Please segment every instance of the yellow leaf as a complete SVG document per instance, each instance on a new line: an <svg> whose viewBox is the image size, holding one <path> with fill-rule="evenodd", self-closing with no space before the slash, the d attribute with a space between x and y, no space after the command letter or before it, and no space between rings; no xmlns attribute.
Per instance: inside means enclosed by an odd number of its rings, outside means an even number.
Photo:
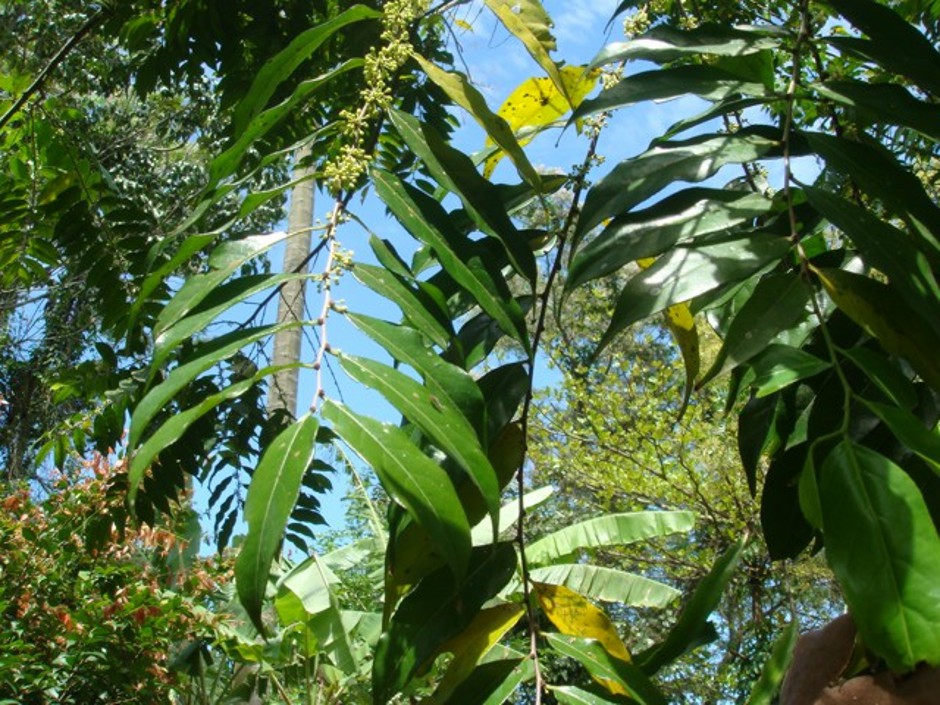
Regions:
<svg viewBox="0 0 940 705"><path fill-rule="evenodd" d="M683 302L669 306L664 312L664 320L679 348L683 358L686 374L686 381L683 394L683 400L679 415L680 420L683 415L701 367L699 340L694 318L687 303ZM642 258L637 260L638 266L642 269L647 269L655 262L655 258Z"/></svg>
<svg viewBox="0 0 940 705"><path fill-rule="evenodd" d="M548 77L533 77L522 82L508 97L496 114L505 120L512 131L517 134L525 128L542 128L556 120L578 105L592 91L600 72L597 68L587 72L583 66L571 66L560 69L560 75L567 97L561 91L555 81ZM500 159L504 156L502 151L498 151L487 159L484 166L483 175L489 178ZM534 129L525 136L519 136L518 141L521 147L531 141L538 130ZM487 136L486 145L494 146L493 139Z"/></svg>
<svg viewBox="0 0 940 705"><path fill-rule="evenodd" d="M594 639L600 642L611 655L627 662L631 661L630 654L609 618L604 611L597 607L586 598L565 586L534 582L534 588L543 612L560 632L567 635Z"/></svg>
<svg viewBox="0 0 940 705"><path fill-rule="evenodd" d="M471 24L463 20L458 19L454 20L454 24L461 29L468 32L473 32L473 28Z"/></svg>
<svg viewBox="0 0 940 705"><path fill-rule="evenodd" d="M457 636L444 643L437 653L449 652L454 654L454 658L450 664L438 687L427 703L445 703L456 687L466 679L480 661L516 623L524 612L524 605L517 603L506 603L480 611L468 627Z"/></svg>
<svg viewBox="0 0 940 705"><path fill-rule="evenodd" d="M533 582L535 592L542 610L555 627L563 634L597 640L609 654L625 662L631 662L631 656L612 623L605 612L578 593L564 586ZM598 679L611 692L627 695L628 691L618 683L607 679Z"/></svg>

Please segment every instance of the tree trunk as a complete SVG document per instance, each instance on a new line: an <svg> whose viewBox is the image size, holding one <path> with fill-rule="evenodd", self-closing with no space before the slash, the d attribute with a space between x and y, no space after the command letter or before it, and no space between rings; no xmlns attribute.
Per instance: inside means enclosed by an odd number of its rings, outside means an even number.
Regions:
<svg viewBox="0 0 940 705"><path fill-rule="evenodd" d="M300 266L310 252L315 188L315 180L309 179L294 186L291 192L291 201L288 219L288 237L286 241L282 272L300 271L306 272L307 266ZM296 367L277 372L272 378L267 399L267 409L270 414L278 409L286 409L292 417L296 415L297 407L299 371ZM304 317L306 279L297 279L286 282L280 292L277 319L278 323L300 320ZM302 328L296 327L279 331L274 335L272 365L281 365L299 361L301 353ZM295 153L294 180L313 174L313 167L302 166L301 162L310 156L310 148L304 147Z"/></svg>

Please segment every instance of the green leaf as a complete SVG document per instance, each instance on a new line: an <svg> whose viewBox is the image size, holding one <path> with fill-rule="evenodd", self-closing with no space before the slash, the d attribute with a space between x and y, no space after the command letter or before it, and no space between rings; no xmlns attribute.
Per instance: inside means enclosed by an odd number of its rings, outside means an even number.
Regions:
<svg viewBox="0 0 940 705"><path fill-rule="evenodd" d="M171 328L192 312L224 282L250 260L266 251L287 237L286 232L276 232L268 234L248 237L223 243L212 252L208 261L209 272L189 277L179 291L162 310L153 328L153 336L158 345L162 336Z"/></svg>
<svg viewBox="0 0 940 705"><path fill-rule="evenodd" d="M516 167L521 178L539 192L541 180L505 119L492 112L487 104L485 99L463 74L445 71L420 56L414 56L429 78L435 83L459 106L470 113L496 145L505 152ZM406 133L402 132L403 113L392 113L392 121L412 148L412 141ZM416 151L417 155L422 156L420 152Z"/></svg>
<svg viewBox="0 0 940 705"><path fill-rule="evenodd" d="M677 181L699 182L713 176L723 165L750 162L760 158L781 155L783 150L778 131L763 127L746 127L733 134L704 134L686 140L665 142L655 146L638 156L624 161L616 166L588 192L576 230L579 238L607 219L626 211L657 193L666 186ZM805 148L795 142L791 147L793 155L801 154Z"/></svg>
<svg viewBox="0 0 940 705"><path fill-rule="evenodd" d="M476 431L480 439L485 438L484 399L479 386L472 376L461 368L444 360L426 345L420 334L412 329L360 314L351 313L346 316L350 322L382 346L394 359L411 367L421 375L431 393L444 403L458 409Z"/></svg>
<svg viewBox="0 0 940 705"><path fill-rule="evenodd" d="M566 559L582 549L628 544L654 537L689 531L694 523L694 513L682 511L649 511L606 515L581 522L557 531L530 544L526 549L526 555L529 565L534 568Z"/></svg>
<svg viewBox="0 0 940 705"><path fill-rule="evenodd" d="M575 686L567 686L549 685L548 689L555 697L557 701L563 705L607 705L611 703L621 703L625 701L617 696L615 699L608 699L615 696L602 696Z"/></svg>
<svg viewBox="0 0 940 705"><path fill-rule="evenodd" d="M195 405L172 416L153 432L142 445L133 452L128 473L128 496L131 507L134 504L140 484L155 458L163 451L181 438L192 423L222 403L240 396L245 393L267 375L274 374L280 370L301 366L301 362L286 365L265 367L251 377L229 386L203 399ZM159 472L159 468L155 468L155 474Z"/></svg>
<svg viewBox="0 0 940 705"><path fill-rule="evenodd" d="M940 316L931 314L940 301L940 290L929 262L923 253L918 250L908 235L875 216L867 210L824 190L806 187L805 191L809 202L833 224L845 233L857 247L866 263L887 275L891 285L911 307L918 310L927 322L931 324L936 332L940 333Z"/></svg>
<svg viewBox="0 0 940 705"><path fill-rule="evenodd" d="M481 230L496 237L503 245L516 272L525 277L531 284L537 279L537 269L534 255L525 237L516 228L503 205L499 192L494 185L480 175L471 159L449 145L435 132L425 128L424 135L428 146L473 220Z"/></svg>
<svg viewBox="0 0 940 705"><path fill-rule="evenodd" d="M865 276L837 269L814 269L827 292L836 305L853 320L875 337L888 352L906 357L917 372L936 390L940 390L940 362L934 352L940 348L940 338L923 319L918 311L908 306L895 292L894 288Z"/></svg>
<svg viewBox="0 0 940 705"><path fill-rule="evenodd" d="M473 672L453 693L447 703L480 703L480 705L501 705L514 695L521 684L534 679L534 667L532 659L520 657L514 658L506 658L487 662L480 665ZM444 705L443 702L432 697L429 705Z"/></svg>
<svg viewBox="0 0 940 705"><path fill-rule="evenodd" d="M622 290L607 329L598 345L596 354L610 343L616 336L630 325L664 309L675 303L686 301L724 285L744 279L784 256L791 247L790 239L765 232L761 232L715 244L696 247L677 247L658 258L654 264L631 278Z"/></svg>
<svg viewBox="0 0 940 705"><path fill-rule="evenodd" d="M676 599L681 592L667 585L641 576L610 568L579 563L572 564L558 564L532 570L530 578L537 582L554 585L563 585L576 592L588 597L609 602L617 602L628 606L641 607L663 608Z"/></svg>
<svg viewBox="0 0 940 705"><path fill-rule="evenodd" d="M827 558L843 590L845 598L865 646L878 656L895 672L908 672L923 661L932 666L940 665L940 634L935 627L940 621L937 569L940 564L940 541L922 496L915 483L900 467L874 451L844 439L826 458L818 478Z"/></svg>
<svg viewBox="0 0 940 705"><path fill-rule="evenodd" d="M373 174L376 192L406 229L415 237L433 249L442 267L463 287L471 294L478 305L497 322L505 333L526 346L528 338L520 309L509 293L505 283L498 272L491 272L477 254L467 249L467 240L450 230L446 214L438 203L415 188L407 184L388 172L378 170Z"/></svg>
<svg viewBox="0 0 940 705"><path fill-rule="evenodd" d="M448 317L435 303L421 296L421 291L410 287L400 276L385 268L357 262L352 273L360 282L397 306L407 321L434 343L445 348L449 343L453 334Z"/></svg>
<svg viewBox="0 0 940 705"><path fill-rule="evenodd" d="M319 422L314 416L306 415L279 434L264 452L252 477L245 502L245 515L248 531L235 565L235 577L239 599L258 631L265 634L261 613L272 562L282 540L286 526L300 490L302 479L313 459Z"/></svg>
<svg viewBox="0 0 940 705"><path fill-rule="evenodd" d="M801 510L799 491L799 482L806 463L808 447L805 443L794 446L776 454L769 467L762 490L760 515L762 531L771 560L794 559L811 543L815 532Z"/></svg>
<svg viewBox="0 0 940 705"><path fill-rule="evenodd" d="M664 666L672 662L698 643L708 626L707 620L709 616L717 607L725 587L735 572L746 542L743 539L734 544L719 557L708 574L697 586L664 641L635 657L635 663L647 674L654 674Z"/></svg>
<svg viewBox="0 0 940 705"><path fill-rule="evenodd" d="M816 375L830 367L832 363L821 359L799 348L780 344L774 344L768 346L763 352L750 362L756 376L750 383L758 398L770 395L796 382Z"/></svg>
<svg viewBox="0 0 940 705"><path fill-rule="evenodd" d="M215 365L230 358L245 346L273 335L276 331L302 326L300 321L232 331L197 348L197 357L187 360L171 371L162 382L149 390L132 411L128 441L128 447L134 449L142 437L148 425L156 415L160 413L179 391L201 374Z"/></svg>
<svg viewBox="0 0 940 705"><path fill-rule="evenodd" d="M448 398L441 399L433 394L431 390L407 375L393 368L366 358L342 355L340 359L344 370L357 381L378 391L407 419L414 424L439 448L455 461L467 474L480 492L486 504L487 512L495 523L500 509L500 488L496 474L477 438L476 431L457 407L450 403Z"/></svg>
<svg viewBox="0 0 940 705"><path fill-rule="evenodd" d="M245 130L250 120L261 112L281 83L305 62L319 47L339 30L349 24L367 19L379 19L382 13L362 5L354 5L332 19L320 23L296 36L287 47L281 50L265 63L256 74L248 91L233 111L234 133L239 134Z"/></svg>
<svg viewBox="0 0 940 705"><path fill-rule="evenodd" d="M634 702L646 705L665 704L666 700L639 668L633 664L622 661L610 655L598 641L591 639L585 639L561 634L545 633L544 635L551 647L561 654L577 661L585 667L592 677L610 689L606 683L612 683L622 686L627 692Z"/></svg>
<svg viewBox="0 0 940 705"><path fill-rule="evenodd" d="M932 429L925 427L921 420L909 411L905 409L862 399L862 403L867 407L886 424L894 436L908 448L928 463L935 473L940 474L940 435L936 428Z"/></svg>
<svg viewBox="0 0 940 705"><path fill-rule="evenodd" d="M680 29L666 25L655 27L641 36L626 42L615 43L607 46L592 62L592 67L625 61L642 59L665 64L686 55L698 56L704 54L735 56L744 55L762 50L779 48L780 39L774 36L775 28L769 26L765 27L732 28L724 25L707 23L689 30Z"/></svg>
<svg viewBox="0 0 940 705"><path fill-rule="evenodd" d="M799 635L799 628L796 620L791 620L774 642L770 656L763 666L761 673L747 701L748 705L773 705L778 694L784 678L792 660L794 651Z"/></svg>
<svg viewBox="0 0 940 705"><path fill-rule="evenodd" d="M891 83L871 83L859 81L840 80L823 82L813 86L818 93L835 102L852 107L873 121L888 125L905 125L936 141L940 141L940 106L917 99L905 87Z"/></svg>
<svg viewBox="0 0 940 705"><path fill-rule="evenodd" d="M518 499L513 499L501 506L498 521L497 536L503 534L517 522L520 514L520 503ZM526 511L542 504L553 495L553 489L550 485L526 493L521 500ZM492 522L480 521L472 530L473 545L477 546L492 543L494 539ZM551 582L549 579L542 582ZM519 463L515 463L518 468Z"/></svg>
<svg viewBox="0 0 940 705"><path fill-rule="evenodd" d="M768 92L763 84L745 80L727 71L708 65L688 65L671 68L648 71L626 77L593 99L584 100L573 113L571 122L596 113L613 110L640 102L652 100L662 101L691 94L712 101L719 101L734 96L768 96Z"/></svg>
<svg viewBox="0 0 940 705"><path fill-rule="evenodd" d="M766 348L781 332L793 326L808 313L807 307L810 301L810 288L797 272L765 275L757 284L753 292L732 320L726 332L722 346L711 369L701 379L699 386L703 386L715 377L725 373L746 362Z"/></svg>
<svg viewBox="0 0 940 705"><path fill-rule="evenodd" d="M566 285L569 291L592 279L607 275L636 260L659 255L679 243L687 243L696 238L732 230L752 223L755 219L767 214L772 206L772 201L762 195L725 190L698 188L692 187L669 196L648 208L618 216L573 256Z"/></svg>
<svg viewBox="0 0 940 705"><path fill-rule="evenodd" d="M909 410L915 407L918 402L916 389L909 377L902 372L899 367L882 354L868 348L854 347L841 352L847 358L867 376L887 398L897 406Z"/></svg>
<svg viewBox="0 0 940 705"><path fill-rule="evenodd" d="M936 264L940 251L940 242L937 235L940 230L940 210L911 170L903 166L883 147L870 143L864 143L808 131L802 135L813 151L824 158L828 166L842 172L867 192L881 201L889 211L904 219L919 238L912 243L917 250L927 250Z"/></svg>
<svg viewBox="0 0 940 705"><path fill-rule="evenodd" d="M876 61L889 70L894 71L911 80L935 95L940 95L940 55L928 39L912 25L892 9L873 0L826 0L827 4L834 8L857 28L866 34L871 40L865 40L847 37L828 39L839 47L849 47Z"/></svg>
<svg viewBox="0 0 940 705"><path fill-rule="evenodd" d="M372 682L374 704L383 705L402 689L418 669L428 663L444 644L458 635L469 626L483 604L498 593L516 570L516 551L509 542L493 546L473 548L464 577L456 581L453 573L444 569L436 571L423 579L415 589L406 596L396 610L387 631L382 635L376 648Z"/></svg>
<svg viewBox="0 0 940 705"><path fill-rule="evenodd" d="M324 74L301 82L291 95L280 103L252 117L250 122L234 133L234 142L214 158L209 165L209 179L206 190L215 188L219 183L235 173L254 143L276 127L293 113L297 112L310 100L310 96L338 76L363 65L363 59L349 59ZM307 139L322 133L328 128L321 128L313 132Z"/></svg>
<svg viewBox="0 0 940 705"><path fill-rule="evenodd" d="M427 532L440 554L445 558L454 574L460 576L465 573L470 554L470 527L456 491L445 471L416 447L403 430L354 413L336 402L328 401L323 408L323 416L332 422L335 432L367 462L376 473L390 497L407 510Z"/></svg>
<svg viewBox="0 0 940 705"><path fill-rule="evenodd" d="M778 397L757 398L752 396L738 415L738 430L737 437L739 454L746 476L749 490L752 497L756 496L756 477L760 458L773 437L772 432L777 413Z"/></svg>
<svg viewBox="0 0 940 705"><path fill-rule="evenodd" d="M440 653L449 652L455 656L440 679L430 702L446 702L455 689L474 671L476 666L519 620L526 610L521 603L502 603L479 611L465 630L440 647Z"/></svg>

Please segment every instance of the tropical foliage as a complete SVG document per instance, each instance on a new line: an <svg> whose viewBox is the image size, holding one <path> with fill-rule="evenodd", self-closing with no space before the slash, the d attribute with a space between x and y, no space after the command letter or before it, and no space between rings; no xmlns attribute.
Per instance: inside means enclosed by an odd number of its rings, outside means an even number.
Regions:
<svg viewBox="0 0 940 705"><path fill-rule="evenodd" d="M208 483L221 547L243 514L247 529L234 567L238 598L256 633L229 653L255 653L255 681L289 698L261 657L268 645L289 644L289 660L329 698L357 690L377 704L424 696L428 702L665 702L658 674L714 634L706 621L747 556L755 527L743 516L721 526L707 553L714 561L651 644L616 627L623 606L663 607L677 594L659 571L639 575L602 561L611 549L666 536L706 541L691 511L669 508L665 494L617 513L592 516L536 534L526 509L549 499L535 490L529 447L538 437L534 382L549 340L571 360L576 381L592 381L625 335L639 336L634 325L661 316L683 360L685 381L658 410L695 426L710 409L718 380L729 381L724 410L737 418L737 442L745 485L760 507L760 533L771 558L790 561L822 547L858 631L859 654L839 677L940 666L937 510L940 307L940 213L934 199L940 57L935 45L936 5L917 2L707 3L691 14L676 2L622 2L630 37L604 48L589 67L558 61L551 19L537 0L486 0L482 5L532 57L535 76L495 112L468 76L454 69L442 42L461 5L398 0L351 6L242 2L224 14L198 1L168 5L144 1L79 13L60 51L45 63L4 61L0 124L5 184L0 244L15 312L71 281L93 293L96 350L57 360L55 368L76 367L81 382L43 384L80 407L49 439L61 457L87 440L126 456L120 479L132 517L155 526L194 476ZM116 85L92 87L109 95L134 87L143 101L177 90L185 106L207 81L220 98L218 133L191 124L177 135L207 150L197 187L179 194L180 217L166 217L75 134L88 118L54 70L90 35L129 65ZM318 499L331 466L367 465L389 500L372 538L332 564L316 554L293 568L280 562L285 536L300 543L320 517ZM310 257L317 273L266 271L263 257L285 234L246 234L244 223L289 188L289 181L259 187L294 154L302 153L333 202ZM278 371L257 350L284 326L303 326L314 339L310 357L289 364L309 369L316 382L308 410L297 418L264 412L265 380ZM673 124L639 155L616 153L618 116L640 103L692 95L704 109ZM354 262L339 240L363 189L379 198L407 235L369 239L375 263ZM549 175L534 168L525 145L560 119L584 137L583 161L568 175ZM345 601L337 568L356 553L371 555L381 545L380 607L358 610ZM308 321L266 323L260 312L284 282L305 276L317 281L319 301ZM338 370L383 397L402 417L391 424L327 394L326 375ZM792 653L798 624L783 627L751 699L769 703ZM597 339L553 336L549 316L577 300L599 318ZM682 427L655 432L675 445L625 473L671 476L698 439L682 439ZM398 310L396 315L348 311L335 290L347 273ZM453 121L441 104L470 115L488 135L485 153L471 157L448 140ZM333 334L341 314L383 351L370 357L340 352ZM565 187L567 209L540 224L522 215ZM621 451L646 444L642 429L627 428L611 442ZM615 377L655 384L640 356ZM707 323L721 340L714 355L703 354L699 327ZM50 305L48 319L58 335L76 325ZM557 482L593 476L578 457ZM728 498L705 473L706 497ZM148 134L160 135L159 110L148 114ZM813 161L812 177L796 168L797 159ZM216 669L236 677L229 660ZM46 356L52 343L29 348Z"/></svg>

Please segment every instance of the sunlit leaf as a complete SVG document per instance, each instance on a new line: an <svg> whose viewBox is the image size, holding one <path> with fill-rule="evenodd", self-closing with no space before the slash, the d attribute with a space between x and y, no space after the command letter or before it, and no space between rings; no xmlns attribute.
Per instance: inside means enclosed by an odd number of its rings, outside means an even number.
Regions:
<svg viewBox="0 0 940 705"><path fill-rule="evenodd" d="M885 661L896 672L907 672L923 661L932 666L940 664L940 635L935 627L940 619L940 601L937 596L940 539L920 492L912 479L888 458L845 439L826 458L818 478L827 558L843 589L845 598L865 646Z"/></svg>
<svg viewBox="0 0 940 705"><path fill-rule="evenodd" d="M525 128L544 128L578 106L585 97L591 92L596 84L599 74L597 70L591 71L579 66L567 66L560 69L560 77L566 87L563 94L551 78L535 77L527 79L514 89L497 111L497 115L505 119L512 131L518 134ZM501 149L485 160L483 172L484 177L489 178L504 154ZM534 132L528 132L526 137L519 136L519 146L524 146L534 138ZM487 147L494 146L495 142L488 136L486 142Z"/></svg>

